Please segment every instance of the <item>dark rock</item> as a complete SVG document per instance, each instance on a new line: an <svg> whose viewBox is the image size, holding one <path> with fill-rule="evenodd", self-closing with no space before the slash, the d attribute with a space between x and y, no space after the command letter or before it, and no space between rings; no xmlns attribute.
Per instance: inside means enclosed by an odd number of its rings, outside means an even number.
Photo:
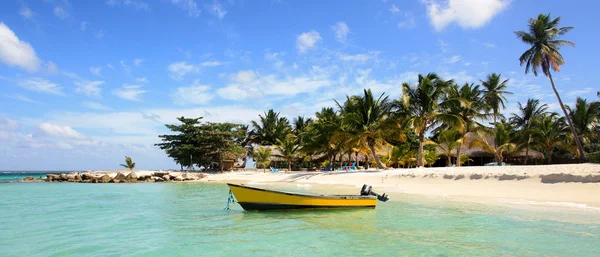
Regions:
<svg viewBox="0 0 600 257"><path fill-rule="evenodd" d="M181 175L176 177L172 180L177 181L183 181L183 177Z"/></svg>
<svg viewBox="0 0 600 257"><path fill-rule="evenodd" d="M160 178L164 177L164 176L169 174L169 172L164 172L160 171L162 172L156 172L152 175L156 177L162 177Z"/></svg>
<svg viewBox="0 0 600 257"><path fill-rule="evenodd" d="M82 181L82 177L78 174L74 176L73 181L74 182L80 182Z"/></svg>
<svg viewBox="0 0 600 257"><path fill-rule="evenodd" d="M92 180L97 178L98 177L94 174L89 173L85 173L81 175L83 180Z"/></svg>
<svg viewBox="0 0 600 257"><path fill-rule="evenodd" d="M60 174L60 181L68 181L68 179L67 175L63 173L64 174Z"/></svg>
<svg viewBox="0 0 600 257"><path fill-rule="evenodd" d="M161 177L154 177L154 181L157 182L164 182L164 179Z"/></svg>
<svg viewBox="0 0 600 257"><path fill-rule="evenodd" d="M32 176L29 176L25 178L24 177L23 181L33 181L36 179Z"/></svg>
<svg viewBox="0 0 600 257"><path fill-rule="evenodd" d="M161 178L165 181L170 181L171 180L171 176L167 174L167 175L162 176Z"/></svg>
<svg viewBox="0 0 600 257"><path fill-rule="evenodd" d="M101 176L98 180L99 183L107 183L111 181L113 179L108 175L105 175Z"/></svg>
<svg viewBox="0 0 600 257"><path fill-rule="evenodd" d="M125 180L126 178L126 177L123 173L119 172L118 172L116 176L113 178L116 180L120 180L118 181L122 180Z"/></svg>
<svg viewBox="0 0 600 257"><path fill-rule="evenodd" d="M136 182L138 178L138 177L134 171L132 171L126 176L125 180L127 180L127 182Z"/></svg>

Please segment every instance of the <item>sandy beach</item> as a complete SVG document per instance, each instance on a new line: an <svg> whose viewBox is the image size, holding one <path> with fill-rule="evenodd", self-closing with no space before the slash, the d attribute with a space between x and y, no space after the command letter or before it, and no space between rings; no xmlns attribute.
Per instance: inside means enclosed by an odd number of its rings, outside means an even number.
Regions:
<svg viewBox="0 0 600 257"><path fill-rule="evenodd" d="M508 202L546 205L600 208L600 164L572 164L567 165L484 167L452 167L409 169L401 169L323 172L300 172L278 173L255 171L231 172L220 174L210 174L198 182L234 182L266 186L270 184L290 183L302 187L314 186L315 188L325 186L329 188L333 186L346 193L356 193L363 184L371 184L375 190L391 194L393 199L399 197L403 194L412 194L451 197L455 199L480 202L501 203Z"/></svg>

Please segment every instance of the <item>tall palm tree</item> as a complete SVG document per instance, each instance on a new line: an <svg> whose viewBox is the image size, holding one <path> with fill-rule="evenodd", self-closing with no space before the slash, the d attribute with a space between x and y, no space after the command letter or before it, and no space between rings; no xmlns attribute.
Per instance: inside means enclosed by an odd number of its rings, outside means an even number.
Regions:
<svg viewBox="0 0 600 257"><path fill-rule="evenodd" d="M128 170L133 170L135 166L135 164L130 157L126 156L125 157L125 164L120 164L120 166L124 167Z"/></svg>
<svg viewBox="0 0 600 257"><path fill-rule="evenodd" d="M510 118L510 122L515 126L520 129L522 136L523 140L526 140L526 153L524 164L527 164L529 153L530 143L532 139L531 133L529 133L533 122L535 120L542 115L544 115L547 111L548 106L545 104L540 105L539 100L530 98L527 102L525 106L518 102L519 114L512 113Z"/></svg>
<svg viewBox="0 0 600 257"><path fill-rule="evenodd" d="M288 170L291 171L291 163L294 158L296 158L297 154L298 154L300 149L300 145L298 143L298 137L293 134L288 134L285 138L284 140L277 139L278 144L277 146L278 150L280 150L282 154L282 156L287 162L288 166Z"/></svg>
<svg viewBox="0 0 600 257"><path fill-rule="evenodd" d="M537 139L532 142L536 148L544 153L548 164L551 164L553 153L555 148L563 146L567 137L565 131L566 126L564 117L559 118L557 113L552 113L548 114L544 114L536 118L533 122L534 125L530 129L532 135Z"/></svg>
<svg viewBox="0 0 600 257"><path fill-rule="evenodd" d="M599 125L600 121L600 102L592 102L588 103L586 99L578 97L576 101L575 107L576 108L572 109L568 106L566 106L569 116L572 121L576 131L578 134L580 142L587 144L589 143L591 138L595 135L595 128Z"/></svg>
<svg viewBox="0 0 600 257"><path fill-rule="evenodd" d="M557 72L560 72L560 66L564 64L565 60L559 51L562 46L568 45L575 46L573 42L557 39L569 32L574 27L558 27L561 18L551 19L550 15L539 14L536 19L530 19L528 23L528 32L524 31L516 31L515 34L523 42L532 46L520 56L519 60L521 66L525 64L525 74L531 70L536 77L540 68L543 73L550 81L554 92L572 133L579 152L580 161L583 162L584 160L583 148L579 140L578 135L552 79L551 69Z"/></svg>
<svg viewBox="0 0 600 257"><path fill-rule="evenodd" d="M259 114L259 121L251 121L252 130L249 136L249 143L252 143L264 145L274 145L277 143L277 139L283 140L287 134L291 133L291 127L288 122L287 118L278 116L281 114L275 112L272 108L269 111L264 113L264 116Z"/></svg>
<svg viewBox="0 0 600 257"><path fill-rule="evenodd" d="M406 112L406 121L409 127L413 128L419 139L419 146L417 156L417 166L424 167L423 156L423 147L425 140L425 134L438 122L449 124L454 127L458 127L462 128L463 124L458 116L452 114L444 113L439 106L445 104L445 99L446 90L451 83L452 85L452 80L446 81L442 80L434 73L430 73L425 76L418 74L418 82L416 86L412 87L407 83L402 83L403 91L401 99L394 104L396 111Z"/></svg>
<svg viewBox="0 0 600 257"><path fill-rule="evenodd" d="M383 136L384 130L392 124L389 118L391 109L391 105L385 93L376 98L373 95L370 89L365 89L363 96L347 96L343 105L335 101L339 108L342 118L342 125L344 129L355 135L356 142L366 142L379 168L384 170L385 166L381 161L375 149L376 145L380 144L384 141Z"/></svg>
<svg viewBox="0 0 600 257"><path fill-rule="evenodd" d="M505 95L512 94L512 92L506 91L507 85L509 79L501 81L501 74L492 73L487 76L486 81L480 80L483 86L483 97L488 109L492 111L494 124L497 122L497 118L500 112L500 108L505 109L505 104L507 101Z"/></svg>
<svg viewBox="0 0 600 257"><path fill-rule="evenodd" d="M263 167L263 171L266 171L266 167L269 166L272 153L271 149L267 147L263 147L261 146L256 151L252 153L252 157L255 161L256 163L261 165Z"/></svg>

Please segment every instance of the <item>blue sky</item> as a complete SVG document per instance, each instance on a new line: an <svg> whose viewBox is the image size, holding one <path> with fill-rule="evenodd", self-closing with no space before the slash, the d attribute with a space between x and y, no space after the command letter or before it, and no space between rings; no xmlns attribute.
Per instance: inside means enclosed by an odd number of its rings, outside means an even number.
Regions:
<svg viewBox="0 0 600 257"><path fill-rule="evenodd" d="M596 100L595 92L600 88L588 78L597 72L597 29L592 20L600 4L594 0L569 3L562 1L544 1L543 5L535 1L512 0L298 1L103 0L97 1L53 0L6 0L0 9L0 170L58 170L117 169L125 155L131 156L141 169L179 168L153 145L165 131L164 123L174 123L177 116L202 116L209 121L225 121L247 123L271 107L290 118L300 115L312 115L322 107L334 105L333 99L343 99L346 94L358 94L365 88L387 93L394 98L401 94L401 82L413 82L419 73L434 72L460 83L477 82L491 72L501 73L504 78L510 78L507 114L516 110L516 103L533 96L549 104L552 110L559 110L547 79L524 74L524 68L519 66L518 57L526 48L511 32L525 29L528 19L542 12L562 16L562 25L576 27L565 38L578 44L574 47L561 50L567 62L554 79L566 103L573 103L577 95Z"/></svg>

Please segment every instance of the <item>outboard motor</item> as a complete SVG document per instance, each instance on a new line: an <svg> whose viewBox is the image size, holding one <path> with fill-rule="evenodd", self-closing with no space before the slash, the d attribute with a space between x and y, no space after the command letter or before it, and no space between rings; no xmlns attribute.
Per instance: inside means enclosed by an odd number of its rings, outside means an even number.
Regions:
<svg viewBox="0 0 600 257"><path fill-rule="evenodd" d="M368 196L373 195L371 196L376 196L379 201L381 201L386 202L388 199L389 201L389 196L385 194L385 193L381 195L371 190L372 188L370 185L364 184L361 190L361 196Z"/></svg>

